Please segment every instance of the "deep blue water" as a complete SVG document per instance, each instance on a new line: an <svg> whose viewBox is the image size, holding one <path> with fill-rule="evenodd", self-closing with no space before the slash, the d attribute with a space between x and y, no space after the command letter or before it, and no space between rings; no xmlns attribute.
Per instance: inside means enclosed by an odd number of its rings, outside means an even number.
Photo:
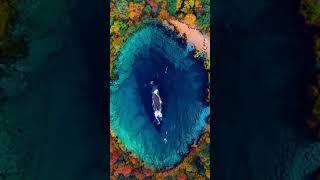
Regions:
<svg viewBox="0 0 320 180"><path fill-rule="evenodd" d="M207 117L209 114L209 108L205 101L205 91L208 84L207 74L204 69L201 62L194 59L189 48L172 32L161 26L157 25L148 25L134 34L124 45L116 62L118 80L112 83L111 88L111 127L113 131L119 138L126 148L136 154L148 165L153 168L158 169L169 167L179 162L183 156L189 149L188 145L192 144L193 140L197 139L206 123ZM160 125L156 125L152 107L151 92L152 88L151 81L157 86L161 97L163 109L162 108L163 120ZM166 137L167 142L163 141Z"/></svg>

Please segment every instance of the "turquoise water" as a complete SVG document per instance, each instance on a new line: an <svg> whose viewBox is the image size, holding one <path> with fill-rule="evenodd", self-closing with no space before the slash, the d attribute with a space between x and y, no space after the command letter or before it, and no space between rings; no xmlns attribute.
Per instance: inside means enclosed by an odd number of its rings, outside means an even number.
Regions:
<svg viewBox="0 0 320 180"><path fill-rule="evenodd" d="M111 126L113 131L128 150L133 152L149 166L155 169L160 169L172 166L179 162L185 153L189 151L189 146L196 139L197 139L206 123L209 112L209 106L203 102L206 96L205 92L208 82L207 75L200 61L195 60L191 54L192 48L180 40L174 33L159 25L148 25L135 33L124 45L116 62L116 73L119 77L117 81L112 82L110 89L111 93L110 104ZM156 125L152 107L152 102L151 91L153 86L157 86L162 102L162 108L163 120L160 125Z"/></svg>

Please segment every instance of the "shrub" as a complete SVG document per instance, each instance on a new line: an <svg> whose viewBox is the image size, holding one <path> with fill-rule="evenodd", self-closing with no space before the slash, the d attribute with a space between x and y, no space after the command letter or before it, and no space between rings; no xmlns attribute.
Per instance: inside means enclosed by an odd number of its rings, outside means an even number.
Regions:
<svg viewBox="0 0 320 180"><path fill-rule="evenodd" d="M301 5L301 14L303 15L305 19L307 24L312 25L319 26L320 24L320 1L318 0L302 0Z"/></svg>
<svg viewBox="0 0 320 180"><path fill-rule="evenodd" d="M177 0L168 0L167 3L167 8L168 10L170 15L173 16L175 15L176 9Z"/></svg>

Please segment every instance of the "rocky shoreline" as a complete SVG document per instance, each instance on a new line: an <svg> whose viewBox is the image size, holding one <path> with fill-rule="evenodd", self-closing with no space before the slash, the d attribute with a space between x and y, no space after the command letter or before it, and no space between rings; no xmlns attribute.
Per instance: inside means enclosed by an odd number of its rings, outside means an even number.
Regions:
<svg viewBox="0 0 320 180"><path fill-rule="evenodd" d="M179 21L172 18L171 18L164 22L166 23L163 24L168 24L172 27L173 26L174 28L180 35L185 37L187 42L192 44L195 48L195 49L199 51L203 51L210 60L210 37L206 35L204 35L199 31L195 28L185 23Z"/></svg>

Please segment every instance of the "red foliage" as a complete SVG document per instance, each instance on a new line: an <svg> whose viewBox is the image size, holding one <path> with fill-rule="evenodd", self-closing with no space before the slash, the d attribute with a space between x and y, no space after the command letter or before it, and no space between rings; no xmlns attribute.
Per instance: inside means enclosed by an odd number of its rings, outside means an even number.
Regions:
<svg viewBox="0 0 320 180"><path fill-rule="evenodd" d="M123 165L125 166L120 166L117 170L117 172L115 174L117 175L121 173L122 174L126 177L127 177L131 174L132 170L132 168L128 165Z"/></svg>
<svg viewBox="0 0 320 180"><path fill-rule="evenodd" d="M200 14L203 13L203 8L202 7L199 7L195 8L195 10L196 14Z"/></svg>
<svg viewBox="0 0 320 180"><path fill-rule="evenodd" d="M114 152L111 152L110 160L110 164L114 164L119 158L121 154L121 153L117 151L112 151Z"/></svg>
<svg viewBox="0 0 320 180"><path fill-rule="evenodd" d="M124 166L124 167L122 171L122 174L126 177L128 177L130 174L132 170L133 169L129 166L128 165Z"/></svg>
<svg viewBox="0 0 320 180"><path fill-rule="evenodd" d="M180 180L186 180L188 178L183 174L181 174L177 176L177 179Z"/></svg>
<svg viewBox="0 0 320 180"><path fill-rule="evenodd" d="M139 21L140 16L142 12L142 10L144 7L144 5L140 3L129 2L129 15L130 19L136 21L136 22Z"/></svg>
<svg viewBox="0 0 320 180"><path fill-rule="evenodd" d="M141 178L141 180L145 178L146 177L142 174L143 173L138 170L134 170L133 175L140 180Z"/></svg>
<svg viewBox="0 0 320 180"><path fill-rule="evenodd" d="M150 0L146 0L146 1L149 5L154 13L156 13L158 9L158 4Z"/></svg>
<svg viewBox="0 0 320 180"><path fill-rule="evenodd" d="M133 165L137 165L138 163L138 159L136 157L132 156L129 157L131 162L132 162Z"/></svg>
<svg viewBox="0 0 320 180"><path fill-rule="evenodd" d="M143 168L143 174L146 176L151 176L152 175L152 171L149 169Z"/></svg>

